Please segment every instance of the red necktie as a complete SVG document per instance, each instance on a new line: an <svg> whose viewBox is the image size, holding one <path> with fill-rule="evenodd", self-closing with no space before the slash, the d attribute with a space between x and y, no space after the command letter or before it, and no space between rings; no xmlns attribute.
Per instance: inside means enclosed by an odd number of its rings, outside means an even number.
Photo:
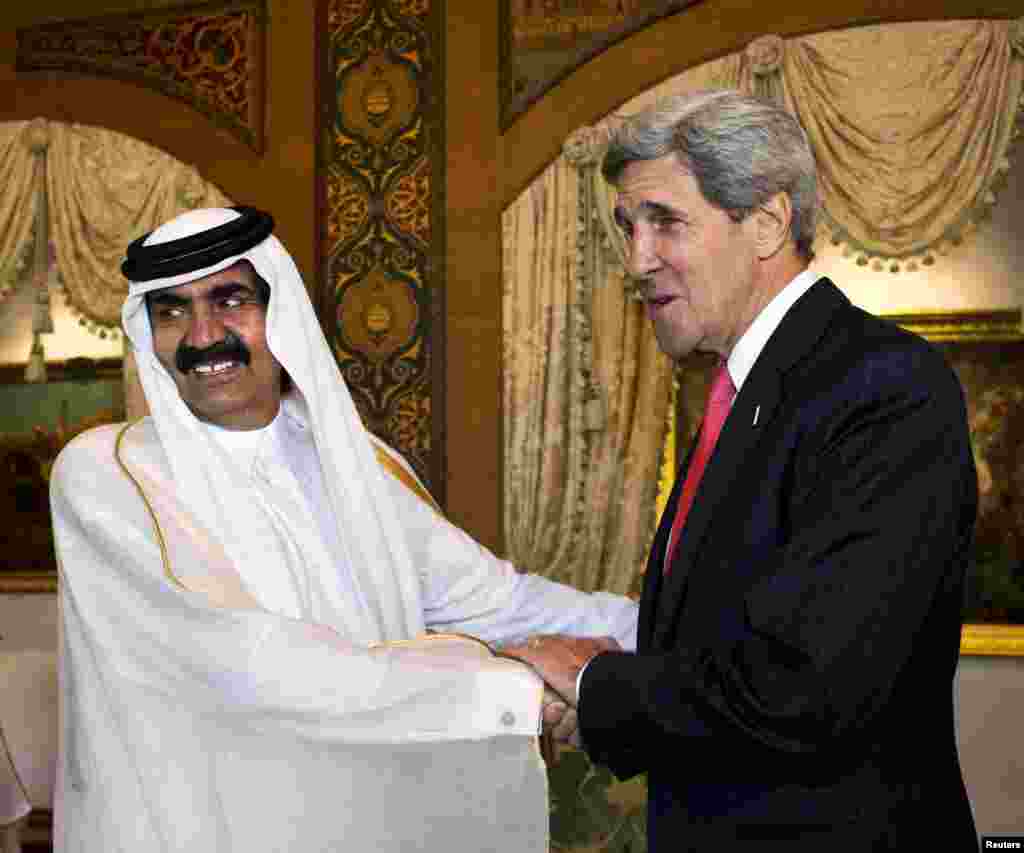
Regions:
<svg viewBox="0 0 1024 853"><path fill-rule="evenodd" d="M679 541L681 531L703 473L731 407L736 392L725 362L721 361L712 381L708 396L706 410L697 445L693 454L679 500L662 569L667 573Z"/></svg>

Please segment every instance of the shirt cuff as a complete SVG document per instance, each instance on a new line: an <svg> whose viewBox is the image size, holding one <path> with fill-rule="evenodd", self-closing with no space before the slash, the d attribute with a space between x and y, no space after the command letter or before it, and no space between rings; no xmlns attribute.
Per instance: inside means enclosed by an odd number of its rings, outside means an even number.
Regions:
<svg viewBox="0 0 1024 853"><path fill-rule="evenodd" d="M575 690L577 702L577 713L579 712L579 708L581 697L581 687L583 675L589 665L600 652L598 652L588 658L581 668L577 676L575 684Z"/></svg>

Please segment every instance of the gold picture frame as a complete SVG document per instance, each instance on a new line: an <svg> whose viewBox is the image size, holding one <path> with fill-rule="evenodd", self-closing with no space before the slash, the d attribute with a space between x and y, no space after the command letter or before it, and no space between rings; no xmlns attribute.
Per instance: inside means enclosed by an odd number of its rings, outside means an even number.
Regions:
<svg viewBox="0 0 1024 853"><path fill-rule="evenodd" d="M1024 334L1021 308L1010 309L945 312L925 312L882 315L887 319L943 348L964 385L970 411L975 409L975 400L971 399L986 382L992 380L993 372L982 369L985 365L972 365L972 361L984 361L986 352L993 356L992 361L1003 361L1002 370L1009 371L1013 365L1007 363L1018 359L996 359L992 345L998 345L1001 353L1010 353L1024 360ZM960 654L967 655L1024 656L1024 624L973 622L964 625L961 636ZM972 412L972 441L975 422L979 414L976 410Z"/></svg>
<svg viewBox="0 0 1024 853"><path fill-rule="evenodd" d="M0 595L54 594L58 587L58 574L52 541L52 524L49 516L48 495L49 468L60 449L78 433L92 426L123 418L123 401L118 393L122 386L122 359L117 357L96 359L80 357L61 361L47 362L45 383L25 383L25 364L0 364L0 403L18 411L19 396L27 387L48 388L46 395L58 394L57 399L67 399L70 393L75 402L56 430L51 427L24 427L22 431L0 433L0 470L4 472L5 489L0 498L8 527L4 535L5 557L0 569ZM108 410L86 401L97 387L96 382L113 389L113 408Z"/></svg>

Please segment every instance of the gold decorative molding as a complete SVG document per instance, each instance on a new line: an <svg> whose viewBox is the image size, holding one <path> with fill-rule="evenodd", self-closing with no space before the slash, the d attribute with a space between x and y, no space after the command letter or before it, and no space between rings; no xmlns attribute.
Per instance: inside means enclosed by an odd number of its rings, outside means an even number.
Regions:
<svg viewBox="0 0 1024 853"><path fill-rule="evenodd" d="M1024 656L1024 625L980 624L969 624L962 627L960 655Z"/></svg>
<svg viewBox="0 0 1024 853"><path fill-rule="evenodd" d="M215 123L224 127L256 152L263 152L264 132L266 0L222 0L218 2L162 10L51 22L17 30L16 71L59 71L112 77L141 85L187 103Z"/></svg>
<svg viewBox="0 0 1024 853"><path fill-rule="evenodd" d="M72 381L119 380L123 377L122 371L123 359L119 357L99 358L78 357L70 359L46 361L46 381L50 383ZM13 364L0 364L0 385L21 384L25 382L26 363L17 363Z"/></svg>
<svg viewBox="0 0 1024 853"><path fill-rule="evenodd" d="M933 342L1008 342L1024 340L1021 308L1009 309L924 313L886 314L882 317Z"/></svg>
<svg viewBox="0 0 1024 853"><path fill-rule="evenodd" d="M0 594L27 594L56 593L58 582L57 573L27 572L0 570Z"/></svg>

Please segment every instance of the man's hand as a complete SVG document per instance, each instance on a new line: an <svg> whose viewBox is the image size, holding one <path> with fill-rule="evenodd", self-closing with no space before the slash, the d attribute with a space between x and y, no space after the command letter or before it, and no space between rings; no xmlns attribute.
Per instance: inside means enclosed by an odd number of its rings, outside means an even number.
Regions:
<svg viewBox="0 0 1024 853"><path fill-rule="evenodd" d="M501 648L502 654L517 658L531 665L552 689L574 708L577 704L576 685L577 676L584 665L594 656L602 652L621 650L619 644L611 637L583 638L560 635L538 635L530 638L525 645Z"/></svg>
<svg viewBox="0 0 1024 853"><path fill-rule="evenodd" d="M560 695L546 687L544 691L542 712L543 730L544 735L558 743L567 743L578 748L582 746L578 732L577 714L575 709L567 705Z"/></svg>

